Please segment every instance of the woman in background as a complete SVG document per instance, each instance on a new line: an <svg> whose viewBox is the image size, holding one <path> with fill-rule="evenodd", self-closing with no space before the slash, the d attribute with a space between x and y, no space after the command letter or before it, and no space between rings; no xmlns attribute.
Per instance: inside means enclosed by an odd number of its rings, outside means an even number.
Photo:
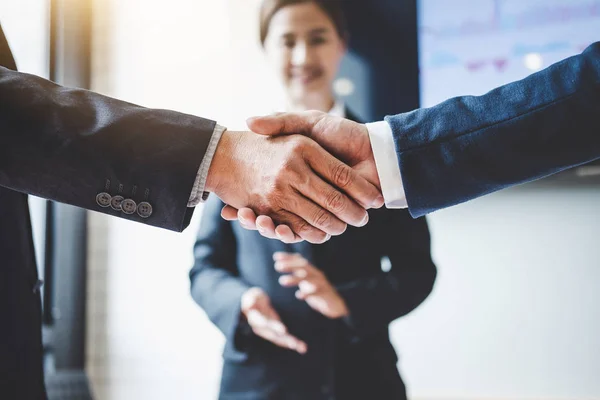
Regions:
<svg viewBox="0 0 600 400"><path fill-rule="evenodd" d="M285 400L289 399L384 400L401 400L406 398L406 390L397 369L397 356L389 340L388 324L415 309L431 293L437 270L430 257L430 237L425 219L412 219L406 210L371 209L369 225L360 229L349 228L343 235L333 238L323 245L312 245L308 243L286 244L264 238L258 232L245 230L235 223L224 220L219 216L223 203L213 195L206 205L195 249L195 264L190 273L192 296L226 337L220 399ZM314 109L357 120L333 95L332 84L346 50L346 23L339 0L264 0L260 15L260 39L267 57L284 85L288 112ZM382 260L386 260L386 271L382 270Z"/></svg>

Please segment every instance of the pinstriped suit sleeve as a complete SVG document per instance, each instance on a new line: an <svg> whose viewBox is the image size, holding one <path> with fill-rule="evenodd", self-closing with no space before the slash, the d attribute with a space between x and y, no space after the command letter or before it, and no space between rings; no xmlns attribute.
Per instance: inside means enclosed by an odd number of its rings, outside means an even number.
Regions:
<svg viewBox="0 0 600 400"><path fill-rule="evenodd" d="M600 158L600 41L586 48L582 54L566 59L520 81L500 87L482 96L465 96L448 100L436 106L386 118L392 129L405 193L411 215L417 217L447 207L514 185L534 180Z"/></svg>

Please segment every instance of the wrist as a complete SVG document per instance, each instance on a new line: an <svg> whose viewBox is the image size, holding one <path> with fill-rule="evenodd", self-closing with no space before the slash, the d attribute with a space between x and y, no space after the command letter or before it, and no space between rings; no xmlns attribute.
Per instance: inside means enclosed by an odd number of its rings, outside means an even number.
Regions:
<svg viewBox="0 0 600 400"><path fill-rule="evenodd" d="M226 186L228 181L233 175L231 172L232 162L231 162L241 136L236 132L226 130L223 133L216 148L208 173L206 182L205 191L219 194L221 188Z"/></svg>

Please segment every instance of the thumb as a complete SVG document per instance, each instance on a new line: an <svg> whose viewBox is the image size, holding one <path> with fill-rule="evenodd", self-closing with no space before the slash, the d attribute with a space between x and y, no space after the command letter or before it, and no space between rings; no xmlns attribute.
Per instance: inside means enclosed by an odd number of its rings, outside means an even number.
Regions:
<svg viewBox="0 0 600 400"><path fill-rule="evenodd" d="M267 317L258 310L256 309L252 309L246 314L246 318L250 326L254 327L255 328L264 328L268 325L268 321Z"/></svg>
<svg viewBox="0 0 600 400"><path fill-rule="evenodd" d="M302 134L310 137L314 126L323 118L328 114L317 111L305 111L307 112L287 113L280 113L267 116L257 117L250 118L246 120L249 129L254 132L259 134L273 136L271 135L292 134Z"/></svg>

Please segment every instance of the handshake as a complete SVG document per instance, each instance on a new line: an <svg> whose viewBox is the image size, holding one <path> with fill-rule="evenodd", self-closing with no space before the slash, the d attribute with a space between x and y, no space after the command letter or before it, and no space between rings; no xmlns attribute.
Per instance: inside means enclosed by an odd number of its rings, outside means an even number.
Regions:
<svg viewBox="0 0 600 400"><path fill-rule="evenodd" d="M250 132L224 131L211 163L206 183L206 191L213 192L227 204L221 215L228 220L238 219L246 229L258 229L262 235L289 243L305 240L311 243L323 243L333 235L341 235L348 225L363 227L368 221L367 208L381 208L384 203L368 131L365 125L316 111L296 113L284 113L271 116L252 118L247 121Z"/></svg>

